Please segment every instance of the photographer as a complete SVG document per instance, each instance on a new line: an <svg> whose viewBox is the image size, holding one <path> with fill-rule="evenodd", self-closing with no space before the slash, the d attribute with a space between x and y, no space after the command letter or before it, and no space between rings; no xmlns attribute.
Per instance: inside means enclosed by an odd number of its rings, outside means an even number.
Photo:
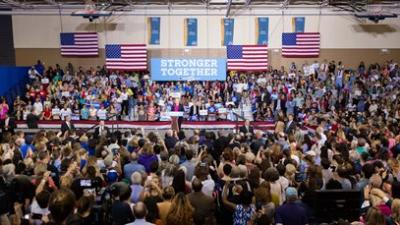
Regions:
<svg viewBox="0 0 400 225"><path fill-rule="evenodd" d="M75 194L77 198L81 198L84 194L86 196L93 195L96 197L99 192L103 182L102 178L96 175L96 169L92 166L88 166L87 169L86 174L84 177L75 179L72 183L71 188Z"/></svg>

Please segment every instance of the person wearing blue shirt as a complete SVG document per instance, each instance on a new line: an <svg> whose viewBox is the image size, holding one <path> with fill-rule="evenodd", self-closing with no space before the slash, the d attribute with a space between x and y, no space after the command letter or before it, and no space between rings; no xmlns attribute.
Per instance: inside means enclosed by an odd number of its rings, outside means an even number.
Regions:
<svg viewBox="0 0 400 225"><path fill-rule="evenodd" d="M278 225L304 225L308 224L308 219L306 210L304 206L301 202L298 201L298 194L296 189L292 187L288 187L285 192L286 194L286 203L281 206L277 208L275 215L275 223Z"/></svg>
<svg viewBox="0 0 400 225"><path fill-rule="evenodd" d="M217 110L216 106L215 106L213 101L212 101L210 106L208 108L208 121L215 121L216 119L217 114Z"/></svg>
<svg viewBox="0 0 400 225"><path fill-rule="evenodd" d="M286 103L286 113L289 114L294 114L295 110L296 103L295 102L292 97L289 97L288 101Z"/></svg>
<svg viewBox="0 0 400 225"><path fill-rule="evenodd" d="M45 66L43 64L40 60L38 60L36 65L34 65L35 69L37 70L39 74L43 75L45 70Z"/></svg>
<svg viewBox="0 0 400 225"><path fill-rule="evenodd" d="M339 70L337 73L335 81L336 87L338 90L342 89L343 85L343 75L344 71L343 70Z"/></svg>
<svg viewBox="0 0 400 225"><path fill-rule="evenodd" d="M125 79L125 85L130 88L133 86L131 79Z"/></svg>
<svg viewBox="0 0 400 225"><path fill-rule="evenodd" d="M357 104L357 111L360 112L364 112L365 110L365 102L364 98L360 98Z"/></svg>
<svg viewBox="0 0 400 225"><path fill-rule="evenodd" d="M105 107L103 108L108 108L110 105L110 101L108 100L104 100L101 104Z"/></svg>
<svg viewBox="0 0 400 225"><path fill-rule="evenodd" d="M87 105L84 105L81 110L81 119L84 120L88 120L89 118L89 111L87 107L85 106Z"/></svg>
<svg viewBox="0 0 400 225"><path fill-rule="evenodd" d="M29 151L33 152L34 150L34 146L31 144L29 143L25 143L21 145L20 150L22 157L23 158L24 158L28 155Z"/></svg>
<svg viewBox="0 0 400 225"><path fill-rule="evenodd" d="M124 174L124 178L129 179L130 179L132 174L135 172L139 172L143 173L146 171L144 166L138 163L138 157L136 153L137 152L132 152L131 155L131 162L125 165L123 169Z"/></svg>

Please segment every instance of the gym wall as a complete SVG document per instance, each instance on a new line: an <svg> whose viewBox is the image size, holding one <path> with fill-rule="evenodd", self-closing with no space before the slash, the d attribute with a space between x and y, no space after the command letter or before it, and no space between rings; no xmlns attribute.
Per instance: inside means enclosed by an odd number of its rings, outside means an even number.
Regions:
<svg viewBox="0 0 400 225"><path fill-rule="evenodd" d="M104 64L104 44L109 43L148 43L147 18L153 16L161 16L160 45L148 45L149 51L149 57L205 57L226 56L226 51L221 42L221 20L226 12L219 10L188 10L180 9L175 11L161 10L140 10L114 15L106 19L101 18L93 22L79 17L71 17L67 11L60 16L50 12L43 15L13 15L13 29L16 60L16 65L30 65L40 58L47 64L52 65L56 63L63 65L69 62L87 67ZM353 15L338 15L332 12L321 12L316 10L295 9L284 13L268 10L253 10L235 11L231 17L235 19L234 32L234 44L256 44L256 17L269 17L269 62L274 67L286 66L293 61L298 63L311 62L315 60L331 59L344 61L348 66L355 67L361 60L367 63L378 62L383 62L390 59L400 59L400 19L387 19L377 24L368 21L356 19ZM291 32L292 27L291 18L298 15L306 16L305 32L321 32L321 53L319 58L311 59L289 59L281 57L281 32ZM59 53L59 35L61 31L66 32L95 31L99 33L100 56L96 58L79 58L61 57ZM189 17L196 17L198 21L198 47L184 47L184 19Z"/></svg>

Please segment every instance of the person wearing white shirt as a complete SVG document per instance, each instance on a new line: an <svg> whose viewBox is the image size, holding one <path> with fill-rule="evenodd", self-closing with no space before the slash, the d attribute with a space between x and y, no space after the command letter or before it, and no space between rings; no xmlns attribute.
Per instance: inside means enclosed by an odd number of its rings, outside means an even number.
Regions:
<svg viewBox="0 0 400 225"><path fill-rule="evenodd" d="M120 96L122 101L124 101L128 100L128 95L126 91L124 90L125 91L121 92Z"/></svg>
<svg viewBox="0 0 400 225"><path fill-rule="evenodd" d="M303 72L305 76L309 76L311 74L310 67L307 63L303 65Z"/></svg>
<svg viewBox="0 0 400 225"><path fill-rule="evenodd" d="M34 104L33 103L33 107L35 111L36 116L37 115L40 115L42 113L43 109L43 105L41 101L40 102L40 98L36 98L36 100Z"/></svg>
<svg viewBox="0 0 400 225"><path fill-rule="evenodd" d="M55 106L52 110L52 119L56 120L60 120L61 116L60 118L61 113L59 108L56 104Z"/></svg>
<svg viewBox="0 0 400 225"><path fill-rule="evenodd" d="M115 139L111 138L111 140L109 141L111 141L110 145L107 146L107 149L109 153L114 153L112 152L116 150L117 152L120 148L119 144L118 146L118 141L115 137Z"/></svg>
<svg viewBox="0 0 400 225"><path fill-rule="evenodd" d="M242 83L238 83L236 86L236 92L240 94L243 92L244 88L244 84Z"/></svg>
<svg viewBox="0 0 400 225"><path fill-rule="evenodd" d="M325 81L327 78L328 69L328 65L326 60L324 60L324 61L319 67L318 79L322 81Z"/></svg>
<svg viewBox="0 0 400 225"><path fill-rule="evenodd" d="M294 79L296 76L296 74L294 70L293 72L289 72L288 75L288 76L290 79Z"/></svg>
<svg viewBox="0 0 400 225"><path fill-rule="evenodd" d="M46 76L41 79L41 83L44 85L48 85L49 83L50 82L48 77Z"/></svg>
<svg viewBox="0 0 400 225"><path fill-rule="evenodd" d="M61 116L61 120L65 120L66 117L70 117L72 113L70 108L66 107L68 106L66 104L63 109L62 108L60 112Z"/></svg>
<svg viewBox="0 0 400 225"><path fill-rule="evenodd" d="M96 120L97 114L97 110L92 104L89 109L89 119L92 120Z"/></svg>
<svg viewBox="0 0 400 225"><path fill-rule="evenodd" d="M203 184L202 191L203 193L208 196L213 197L213 193L215 185L215 183L208 174L207 176L203 177L206 179L202 179L198 178L198 179L202 180L202 186ZM193 175L192 181L196 178L198 177L194 176ZM204 168L208 169L207 167ZM202 176L204 175L202 174L201 174Z"/></svg>
<svg viewBox="0 0 400 225"><path fill-rule="evenodd" d="M97 116L99 120L106 120L107 116L107 111L102 104L101 108L97 111Z"/></svg>
<svg viewBox="0 0 400 225"><path fill-rule="evenodd" d="M67 70L63 77L62 76L62 81L65 81L70 82L73 78L73 77L68 70Z"/></svg>
<svg viewBox="0 0 400 225"><path fill-rule="evenodd" d="M318 143L321 148L322 145L323 147L326 141L327 141L327 137L324 133L323 131L324 131L322 127L321 126L317 128L316 131L320 136L320 140L319 138Z"/></svg>
<svg viewBox="0 0 400 225"><path fill-rule="evenodd" d="M264 75L261 75L257 80L257 84L260 86L264 86L267 82L266 77L265 79Z"/></svg>
<svg viewBox="0 0 400 225"><path fill-rule="evenodd" d="M378 108L378 106L374 100L371 105L369 107L369 109L368 109L371 114L375 114L377 112Z"/></svg>
<svg viewBox="0 0 400 225"><path fill-rule="evenodd" d="M289 66L289 70L292 71L296 71L297 70L296 65L293 61Z"/></svg>
<svg viewBox="0 0 400 225"><path fill-rule="evenodd" d="M312 70L313 74L315 74L319 72L319 65L318 61L316 61L312 64L311 68L312 66Z"/></svg>
<svg viewBox="0 0 400 225"><path fill-rule="evenodd" d="M111 83L116 85L117 83L118 76L114 73L112 73L109 78L109 79Z"/></svg>
<svg viewBox="0 0 400 225"><path fill-rule="evenodd" d="M120 95L121 109L121 114L124 115L128 115L129 112L128 107L129 107L128 98L129 96L126 90L126 87L123 87L121 92Z"/></svg>
<svg viewBox="0 0 400 225"><path fill-rule="evenodd" d="M36 80L38 76L39 78L40 76L40 75L38 71L36 70L34 66L32 66L28 71L29 79L32 81Z"/></svg>
<svg viewBox="0 0 400 225"><path fill-rule="evenodd" d="M69 98L70 96L70 92L67 90L65 90L61 92L61 96L64 97Z"/></svg>
<svg viewBox="0 0 400 225"><path fill-rule="evenodd" d="M36 198L42 198L40 199L46 198L45 195L48 195L45 193L49 193L43 191L36 195L38 196L34 198L32 203L31 205L30 212L31 210L31 215L40 215L43 217L47 216L51 213L50 212L48 208L49 207L43 208L41 207L38 202ZM42 221L39 219L31 219L33 220L33 224L42 224ZM48 194L49 196L50 194L50 193Z"/></svg>
<svg viewBox="0 0 400 225"><path fill-rule="evenodd" d="M24 121L27 120L27 116L29 115L31 111L31 107L33 106L29 105L25 107L23 113L23 119Z"/></svg>

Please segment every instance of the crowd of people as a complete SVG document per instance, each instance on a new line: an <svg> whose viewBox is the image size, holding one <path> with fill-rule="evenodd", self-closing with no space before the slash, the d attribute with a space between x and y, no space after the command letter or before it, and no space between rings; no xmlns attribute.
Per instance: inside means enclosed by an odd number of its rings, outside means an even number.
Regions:
<svg viewBox="0 0 400 225"><path fill-rule="evenodd" d="M132 225L156 224L161 225L267 225L271 224L300 225L319 223L325 218L318 218L317 208L315 204L316 192L321 190L360 191L359 214L350 220L332 212L331 218L340 224L392 225L400 224L400 110L400 71L395 61L367 66L362 62L356 70L348 69L341 62L319 62L299 68L293 63L289 67L260 74L229 73L226 82L152 82L148 75L135 75L108 71L100 67L86 70L68 65L64 70L59 66L46 68L39 62L28 71L30 80L26 95L16 99L11 108L4 100L0 107L0 118L2 131L0 149L0 202L0 224L89 225L95 224ZM238 114L247 119L237 134L195 129L192 135L182 130L169 130L162 136L156 132L145 133L137 130L111 132L102 121L115 114L120 115L111 119L136 120L162 120L165 112L185 110L184 118L190 120L208 120L231 119ZM64 120L62 132L42 131L32 134L14 130L10 112L18 120L25 119ZM81 132L74 129L73 122L77 119L101 120L95 131ZM275 122L275 131L265 132L252 126L250 120ZM305 123L317 126L314 132L305 132L299 127Z"/></svg>
<svg viewBox="0 0 400 225"><path fill-rule="evenodd" d="M28 115L32 113L44 120L63 120L67 116L71 116L73 120L91 120L120 119L134 121L160 121L170 120L168 112L175 110L175 99L180 99L180 110L184 112L183 119L195 121L236 120L238 115L252 121L275 121L279 119L279 112L293 114L300 120L311 118L317 113L334 113L340 111L355 111L363 113L375 113L381 104L387 115L391 111L389 101L395 101L396 94L394 88L397 81L398 65L391 61L383 65L375 64L366 67L362 62L356 70L347 69L341 62L315 62L311 65L305 64L298 68L293 62L287 69L274 70L271 68L269 73L253 74L230 72L225 81L152 82L148 74L128 74L117 71L109 72L103 67L85 69L81 67L75 69L70 63L64 70L59 66L45 68L39 60L28 72L30 80L27 89L26 95L15 100L13 106L14 114L17 120L26 120Z"/></svg>

